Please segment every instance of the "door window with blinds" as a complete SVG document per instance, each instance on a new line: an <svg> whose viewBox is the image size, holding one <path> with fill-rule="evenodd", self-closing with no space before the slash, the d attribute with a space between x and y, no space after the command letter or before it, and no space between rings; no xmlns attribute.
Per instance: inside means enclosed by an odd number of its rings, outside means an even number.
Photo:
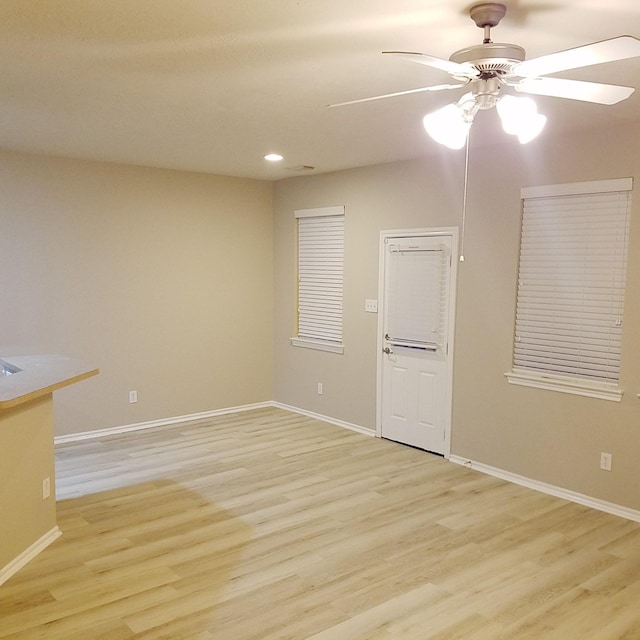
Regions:
<svg viewBox="0 0 640 640"><path fill-rule="evenodd" d="M513 370L506 375L510 382L612 400L621 400L619 380L632 178L527 188L522 190L522 225L516 313Z"/></svg>
<svg viewBox="0 0 640 640"><path fill-rule="evenodd" d="M387 244L387 284L388 298L385 302L386 310L386 340L400 346L437 349L446 345L447 313L448 269L449 253L446 247L438 243L422 241L412 241L409 237Z"/></svg>
<svg viewBox="0 0 640 640"><path fill-rule="evenodd" d="M297 337L290 339L293 345L323 350L343 354L343 267L344 245L344 206L295 210L298 228L298 254Z"/></svg>

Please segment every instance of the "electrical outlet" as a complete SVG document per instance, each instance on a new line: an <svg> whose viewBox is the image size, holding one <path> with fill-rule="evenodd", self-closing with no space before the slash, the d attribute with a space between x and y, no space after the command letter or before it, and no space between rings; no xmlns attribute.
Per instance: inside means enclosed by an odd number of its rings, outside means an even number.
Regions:
<svg viewBox="0 0 640 640"><path fill-rule="evenodd" d="M50 485L50 478L48 477L42 481L42 500L45 500L50 497L51 488Z"/></svg>
<svg viewBox="0 0 640 640"><path fill-rule="evenodd" d="M133 390L129 392L129 403L137 403L138 399L138 395L136 390Z"/></svg>
<svg viewBox="0 0 640 640"><path fill-rule="evenodd" d="M611 471L612 467L612 453L602 452L601 451L600 466L601 470Z"/></svg>
<svg viewBox="0 0 640 640"><path fill-rule="evenodd" d="M323 383L319 382L317 384L317 394L319 395L323 395Z"/></svg>

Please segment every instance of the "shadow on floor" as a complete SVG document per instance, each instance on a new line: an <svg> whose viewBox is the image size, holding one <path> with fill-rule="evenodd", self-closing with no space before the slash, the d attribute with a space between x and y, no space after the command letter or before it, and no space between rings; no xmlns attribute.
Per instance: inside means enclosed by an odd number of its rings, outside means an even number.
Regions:
<svg viewBox="0 0 640 640"><path fill-rule="evenodd" d="M230 589L229 583L244 548L251 538L251 528L232 514L209 502L196 492L170 480L159 480L58 502L58 523L63 533L61 537L0 589L0 638L94 639L159 638L213 637L208 630L215 624L216 609Z"/></svg>

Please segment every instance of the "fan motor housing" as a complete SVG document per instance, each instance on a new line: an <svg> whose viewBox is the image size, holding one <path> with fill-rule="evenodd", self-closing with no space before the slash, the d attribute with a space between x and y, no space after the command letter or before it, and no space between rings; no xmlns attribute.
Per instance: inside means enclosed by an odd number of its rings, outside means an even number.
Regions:
<svg viewBox="0 0 640 640"><path fill-rule="evenodd" d="M501 43L487 43L470 47L454 52L449 59L453 62L470 64L482 74L491 77L510 73L514 65L525 60L526 54L525 50L521 47L517 45Z"/></svg>

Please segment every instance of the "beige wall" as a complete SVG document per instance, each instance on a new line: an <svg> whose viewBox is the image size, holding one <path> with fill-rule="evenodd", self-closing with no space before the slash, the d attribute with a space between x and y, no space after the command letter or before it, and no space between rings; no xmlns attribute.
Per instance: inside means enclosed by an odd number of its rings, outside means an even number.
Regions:
<svg viewBox="0 0 640 640"><path fill-rule="evenodd" d="M459 268L453 406L452 454L635 509L640 509L640 483L637 478L637 457L640 449L640 319L640 222L640 193L635 180L621 384L626 393L619 403L509 385L504 376L511 363L520 219L520 190L521 186L640 176L640 156L637 151L640 128L621 128L556 138L549 133L525 147L501 133L502 145L480 149L472 147L464 263ZM377 297L379 231L385 229L460 225L463 152L443 151L431 158L310 177L292 178L275 185L275 364L274 397L277 401L374 429L376 400L376 315L364 312L364 299ZM346 208L345 287L345 352L342 356L292 347L288 340L295 330L295 236L294 209L345 204ZM613 471L605 472L598 469L601 450L613 453ZM323 382L325 395L317 396L316 382Z"/></svg>
<svg viewBox="0 0 640 640"><path fill-rule="evenodd" d="M0 355L58 353L74 357L100 368L100 375L54 394L56 434L65 434L130 424L270 400L272 396L272 185L266 182L0 152L0 291ZM138 390L139 403L128 404L128 390Z"/></svg>
<svg viewBox="0 0 640 640"><path fill-rule="evenodd" d="M459 209L458 179L464 169L457 156L447 187L438 185L447 170L435 172L420 162L396 163L280 182L275 189L275 299L276 315L274 345L275 381L274 396L277 401L375 430L376 358L377 315L365 312L365 298L377 299L378 275L378 253L380 230L422 227L448 227L457 225ZM330 206L345 205L344 356L291 346L289 340L295 334L296 258L296 226L293 213L295 209ZM323 382L323 396L317 395L317 382Z"/></svg>

